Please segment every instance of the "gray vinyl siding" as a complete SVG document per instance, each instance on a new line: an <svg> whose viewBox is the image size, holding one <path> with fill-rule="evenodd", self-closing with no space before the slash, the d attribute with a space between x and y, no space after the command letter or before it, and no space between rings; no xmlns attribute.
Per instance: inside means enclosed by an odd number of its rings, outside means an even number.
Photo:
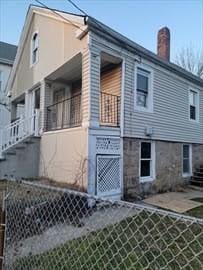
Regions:
<svg viewBox="0 0 203 270"><path fill-rule="evenodd" d="M128 60L126 63L125 86L125 101L124 106L125 110L124 125L124 136L129 137L147 138L145 135L145 128L148 126L153 127L153 139L172 141L179 141L197 143L203 143L203 89L189 82L182 80L158 67L153 66L154 75L153 78L153 99L154 109L153 113L147 112L140 112L135 110L134 105L134 61ZM199 110L199 123L191 122L189 119L189 87L199 90L200 109Z"/></svg>
<svg viewBox="0 0 203 270"><path fill-rule="evenodd" d="M151 138L157 140L198 143L203 143L203 85L201 88L198 83L197 85L171 71L165 70L164 68L147 61L147 63L153 70L154 75L153 82L153 102L154 108L153 113L135 111L134 104L134 77L135 59L139 58L138 55L134 55L130 52L111 43L103 38L99 37L95 34L91 34L92 42L92 48L96 47L98 51L106 51L123 58L125 62L124 101L124 115L123 124L124 128L123 137L149 138L145 136L145 128L148 126L153 127L154 134ZM189 120L189 87L199 90L199 98L200 102L199 115L199 123L194 123ZM98 79L98 71L94 70L94 73ZM95 87L92 91L97 91L99 90ZM96 97L98 95L95 93L91 95ZM99 67L94 64L94 68L96 69ZM146 60L141 57L141 62ZM92 111L92 113L98 113L98 111Z"/></svg>
<svg viewBox="0 0 203 270"><path fill-rule="evenodd" d="M83 122L87 122L89 118L89 104L90 100L89 91L89 80L90 66L90 62L89 51L90 50L86 49L83 51L82 58L82 118Z"/></svg>
<svg viewBox="0 0 203 270"><path fill-rule="evenodd" d="M92 121L94 121L98 122L99 120L99 109L100 89L100 52L97 47L95 47L91 49L90 58L90 82L90 116Z"/></svg>

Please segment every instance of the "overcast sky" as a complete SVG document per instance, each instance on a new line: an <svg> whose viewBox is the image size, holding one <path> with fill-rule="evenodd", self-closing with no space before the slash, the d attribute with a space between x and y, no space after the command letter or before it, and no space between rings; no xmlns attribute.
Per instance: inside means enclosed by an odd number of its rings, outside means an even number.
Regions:
<svg viewBox="0 0 203 270"><path fill-rule="evenodd" d="M136 42L150 50L156 52L157 30L163 26L168 26L171 31L171 49L172 61L180 48L191 46L198 50L203 49L203 0L125 0L75 0L73 1L86 11L86 13L94 17L118 31ZM22 0L0 0L0 40L10 43L18 44L21 31L29 4L37 4L36 1ZM48 6L54 8L72 12L79 12L66 0L39 0Z"/></svg>

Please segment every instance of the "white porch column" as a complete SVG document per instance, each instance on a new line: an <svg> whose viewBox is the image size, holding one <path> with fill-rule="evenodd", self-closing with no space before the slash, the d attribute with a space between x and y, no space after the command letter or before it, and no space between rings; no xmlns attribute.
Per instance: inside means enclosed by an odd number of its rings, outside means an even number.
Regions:
<svg viewBox="0 0 203 270"><path fill-rule="evenodd" d="M47 106L49 106L50 105L52 92L51 89L51 83L50 83L46 81L42 81L41 83L40 90L40 119L39 123L40 129L40 133L41 133L46 130L47 112Z"/></svg>
<svg viewBox="0 0 203 270"><path fill-rule="evenodd" d="M99 126L100 102L100 52L93 52L88 49L83 53L82 66L82 113L83 121L82 125L88 127L97 127Z"/></svg>
<svg viewBox="0 0 203 270"><path fill-rule="evenodd" d="M26 117L29 113L29 96L28 89L25 93L25 115Z"/></svg>

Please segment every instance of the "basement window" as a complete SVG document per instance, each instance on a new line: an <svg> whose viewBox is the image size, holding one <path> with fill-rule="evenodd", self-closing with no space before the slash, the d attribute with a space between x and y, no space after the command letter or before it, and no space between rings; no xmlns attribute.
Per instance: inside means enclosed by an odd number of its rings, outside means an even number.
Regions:
<svg viewBox="0 0 203 270"><path fill-rule="evenodd" d="M142 64L143 65L136 66L135 79L136 83L135 84L135 109L141 111L149 111L149 112L153 110L152 97L152 70Z"/></svg>
<svg viewBox="0 0 203 270"><path fill-rule="evenodd" d="M192 172L192 154L191 145L187 144L184 144L183 147L183 155L182 159L183 165L182 163L183 172L183 176L191 176Z"/></svg>
<svg viewBox="0 0 203 270"><path fill-rule="evenodd" d="M190 120L198 122L199 120L199 92L195 90L191 89L190 88L189 95L189 114Z"/></svg>
<svg viewBox="0 0 203 270"><path fill-rule="evenodd" d="M154 180L155 170L155 147L154 142L141 142L140 153L140 181L143 182L150 181Z"/></svg>

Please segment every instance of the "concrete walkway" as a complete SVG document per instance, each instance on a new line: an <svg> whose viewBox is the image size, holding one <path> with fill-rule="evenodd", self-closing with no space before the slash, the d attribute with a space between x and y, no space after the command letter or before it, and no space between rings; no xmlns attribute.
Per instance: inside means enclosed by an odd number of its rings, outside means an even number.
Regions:
<svg viewBox="0 0 203 270"><path fill-rule="evenodd" d="M158 207L179 213L183 213L188 211L199 206L203 205L203 203L202 203L190 200L192 199L199 198L203 198L203 188L193 188L189 186L182 192L171 192L155 195L152 196L142 201L144 202L144 203Z"/></svg>

